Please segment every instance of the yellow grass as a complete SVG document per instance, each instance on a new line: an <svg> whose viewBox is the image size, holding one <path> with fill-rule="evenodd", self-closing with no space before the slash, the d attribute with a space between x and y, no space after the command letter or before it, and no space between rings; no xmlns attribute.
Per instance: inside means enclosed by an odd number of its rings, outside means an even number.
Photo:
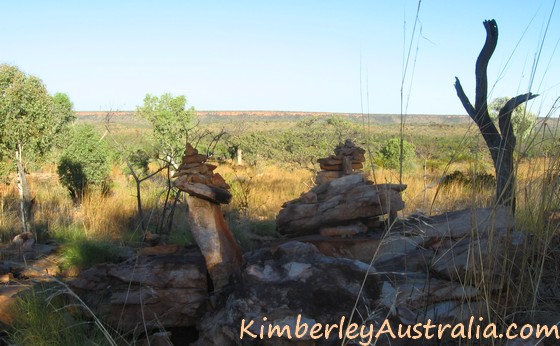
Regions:
<svg viewBox="0 0 560 346"><path fill-rule="evenodd" d="M32 193L36 198L35 223L47 235L55 233L61 228L76 225L88 237L110 240L121 240L138 239L140 234L137 211L134 181L125 175L120 168L115 167L111 175L113 187L110 193L104 196L96 192L87 197L79 208L74 205L64 187L59 184L52 166L40 174L33 174L29 176ZM237 166L222 164L216 169L231 186L233 197L231 204L223 207L225 212L238 212L244 219L259 221L274 220L283 203L298 197L314 185L314 174L311 170L300 168L283 168L272 165L262 165L257 167ZM456 170L467 172L478 168L473 164L451 164L447 169L425 171L422 167L404 173L402 181L407 187L403 194L405 208L400 214L404 216L414 213L436 214L452 210L493 205L494 188L475 189L470 186L453 183L443 187L439 182L443 176ZM536 204L547 210L557 208L553 194L558 190L551 189L551 181L558 185L552 176L557 170L555 161L542 159L521 162L518 166L518 209L524 218L541 220L544 216L535 211ZM0 234L11 236L19 231L19 212L15 184L1 188L0 200L3 204L0 216ZM163 199L163 177L156 177L142 184L143 204L147 221L152 224L157 224L158 209ZM399 183L398 172L382 169L370 168L367 173L375 183ZM176 229L184 229L186 207L180 203L175 218L184 225L176 225Z"/></svg>

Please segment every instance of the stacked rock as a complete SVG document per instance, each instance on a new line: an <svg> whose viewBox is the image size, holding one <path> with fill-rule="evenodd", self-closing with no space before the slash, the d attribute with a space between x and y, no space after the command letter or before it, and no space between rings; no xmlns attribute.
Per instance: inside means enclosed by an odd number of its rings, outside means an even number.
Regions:
<svg viewBox="0 0 560 346"><path fill-rule="evenodd" d="M224 218L220 205L229 203L233 197L228 190L230 187L219 174L212 172L218 167L204 162L209 158L201 154L189 144L187 144L184 157L176 175L175 186L189 194L187 198L188 212L187 217L190 231L200 250L205 259L206 264L212 284L215 290L220 290L229 284L231 278L239 272L242 262L242 252Z"/></svg>
<svg viewBox="0 0 560 346"><path fill-rule="evenodd" d="M219 173L212 172L218 167L208 163L206 163L207 155L199 154L197 149L193 148L191 144L187 144L185 154L182 159L182 163L173 177L177 178L175 182L175 186L191 195L207 200L214 203L223 204L228 204L231 200L232 196L229 191L230 187Z"/></svg>
<svg viewBox="0 0 560 346"><path fill-rule="evenodd" d="M309 191L304 193L298 198L283 204L276 219L278 232L283 235L290 236L298 236L318 234L325 236L345 236L368 232L369 227L378 228L383 224L380 217L387 215L389 221L396 219L398 211L404 209L404 202L401 193L406 189L406 185L400 184L375 184L368 179L366 174L362 172L365 150L356 146L351 140L346 140L344 144L338 145L334 151L335 155L318 160L322 171L318 172L316 180L316 186Z"/></svg>
<svg viewBox="0 0 560 346"><path fill-rule="evenodd" d="M344 144L340 144L334 149L335 154L328 157L319 159L318 162L320 165L321 171L317 173L316 183L318 185L329 182L335 179L348 175L360 172L363 167L363 162L365 162L365 150L355 145L351 140L347 139Z"/></svg>

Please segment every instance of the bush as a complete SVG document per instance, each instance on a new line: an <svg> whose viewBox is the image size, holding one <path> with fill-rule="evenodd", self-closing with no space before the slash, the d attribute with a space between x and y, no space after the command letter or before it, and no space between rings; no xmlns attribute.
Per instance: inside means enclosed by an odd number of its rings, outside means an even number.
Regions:
<svg viewBox="0 0 560 346"><path fill-rule="evenodd" d="M457 170L453 172L444 176L441 181L441 186L448 186L452 184L461 185L470 187L474 187L478 189L482 189L493 188L496 184L496 180L494 175L484 172L478 172L475 174L470 173L466 174Z"/></svg>
<svg viewBox="0 0 560 346"><path fill-rule="evenodd" d="M105 142L101 141L98 133L92 126L86 125L82 125L76 127L71 134L67 145L61 156L57 171L61 182L69 191L75 202L80 202L89 189L93 187L108 189L110 166L109 150Z"/></svg>
<svg viewBox="0 0 560 346"><path fill-rule="evenodd" d="M379 152L381 164L386 168L393 169L399 169L400 165L401 153L401 140L398 138L391 138L383 148ZM414 167L416 154L415 152L416 148L413 144L403 139L403 149L402 156L403 169L409 169Z"/></svg>
<svg viewBox="0 0 560 346"><path fill-rule="evenodd" d="M130 154L128 158L129 162L134 170L138 173L144 174L144 175L148 174L150 158L151 158L149 153L143 149L139 148L132 152ZM129 169L127 166L127 173Z"/></svg>

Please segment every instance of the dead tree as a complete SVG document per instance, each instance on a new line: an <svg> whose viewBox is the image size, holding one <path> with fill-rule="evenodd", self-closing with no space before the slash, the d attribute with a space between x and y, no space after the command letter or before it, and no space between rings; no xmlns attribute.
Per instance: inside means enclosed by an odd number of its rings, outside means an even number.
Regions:
<svg viewBox="0 0 560 346"><path fill-rule="evenodd" d="M525 102L538 96L537 94L528 93L517 96L508 101L499 112L498 119L499 131L496 127L489 114L488 108L487 95L488 84L487 79L487 67L490 59L496 47L498 39L498 28L495 20L487 20L483 22L486 32L486 41L477 59L475 72L476 80L476 97L474 108L463 90L458 78L456 77L455 87L459 98L467 112L478 127L489 149L494 165L496 177L496 203L510 208L515 213L515 179L513 166L516 141L511 120L512 113L515 108Z"/></svg>

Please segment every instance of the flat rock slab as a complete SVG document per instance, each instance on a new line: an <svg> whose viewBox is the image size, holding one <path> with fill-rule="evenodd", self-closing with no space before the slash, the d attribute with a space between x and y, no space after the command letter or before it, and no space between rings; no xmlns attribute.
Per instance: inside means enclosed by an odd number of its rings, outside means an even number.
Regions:
<svg viewBox="0 0 560 346"><path fill-rule="evenodd" d="M429 218L429 222L424 222L417 225L416 230L419 234L429 237L443 237L458 238L475 234L487 233L494 230L498 231L502 231L513 228L514 224L514 219L510 212L505 208L478 208L476 209L468 209L457 211L453 211Z"/></svg>
<svg viewBox="0 0 560 346"><path fill-rule="evenodd" d="M187 180L193 176L184 175L179 177L178 177L174 184L179 189L186 192L190 195L195 196L208 201L218 204L228 204L231 200L232 196L230 192L223 188L215 186L207 185L203 183L197 183L190 182Z"/></svg>

